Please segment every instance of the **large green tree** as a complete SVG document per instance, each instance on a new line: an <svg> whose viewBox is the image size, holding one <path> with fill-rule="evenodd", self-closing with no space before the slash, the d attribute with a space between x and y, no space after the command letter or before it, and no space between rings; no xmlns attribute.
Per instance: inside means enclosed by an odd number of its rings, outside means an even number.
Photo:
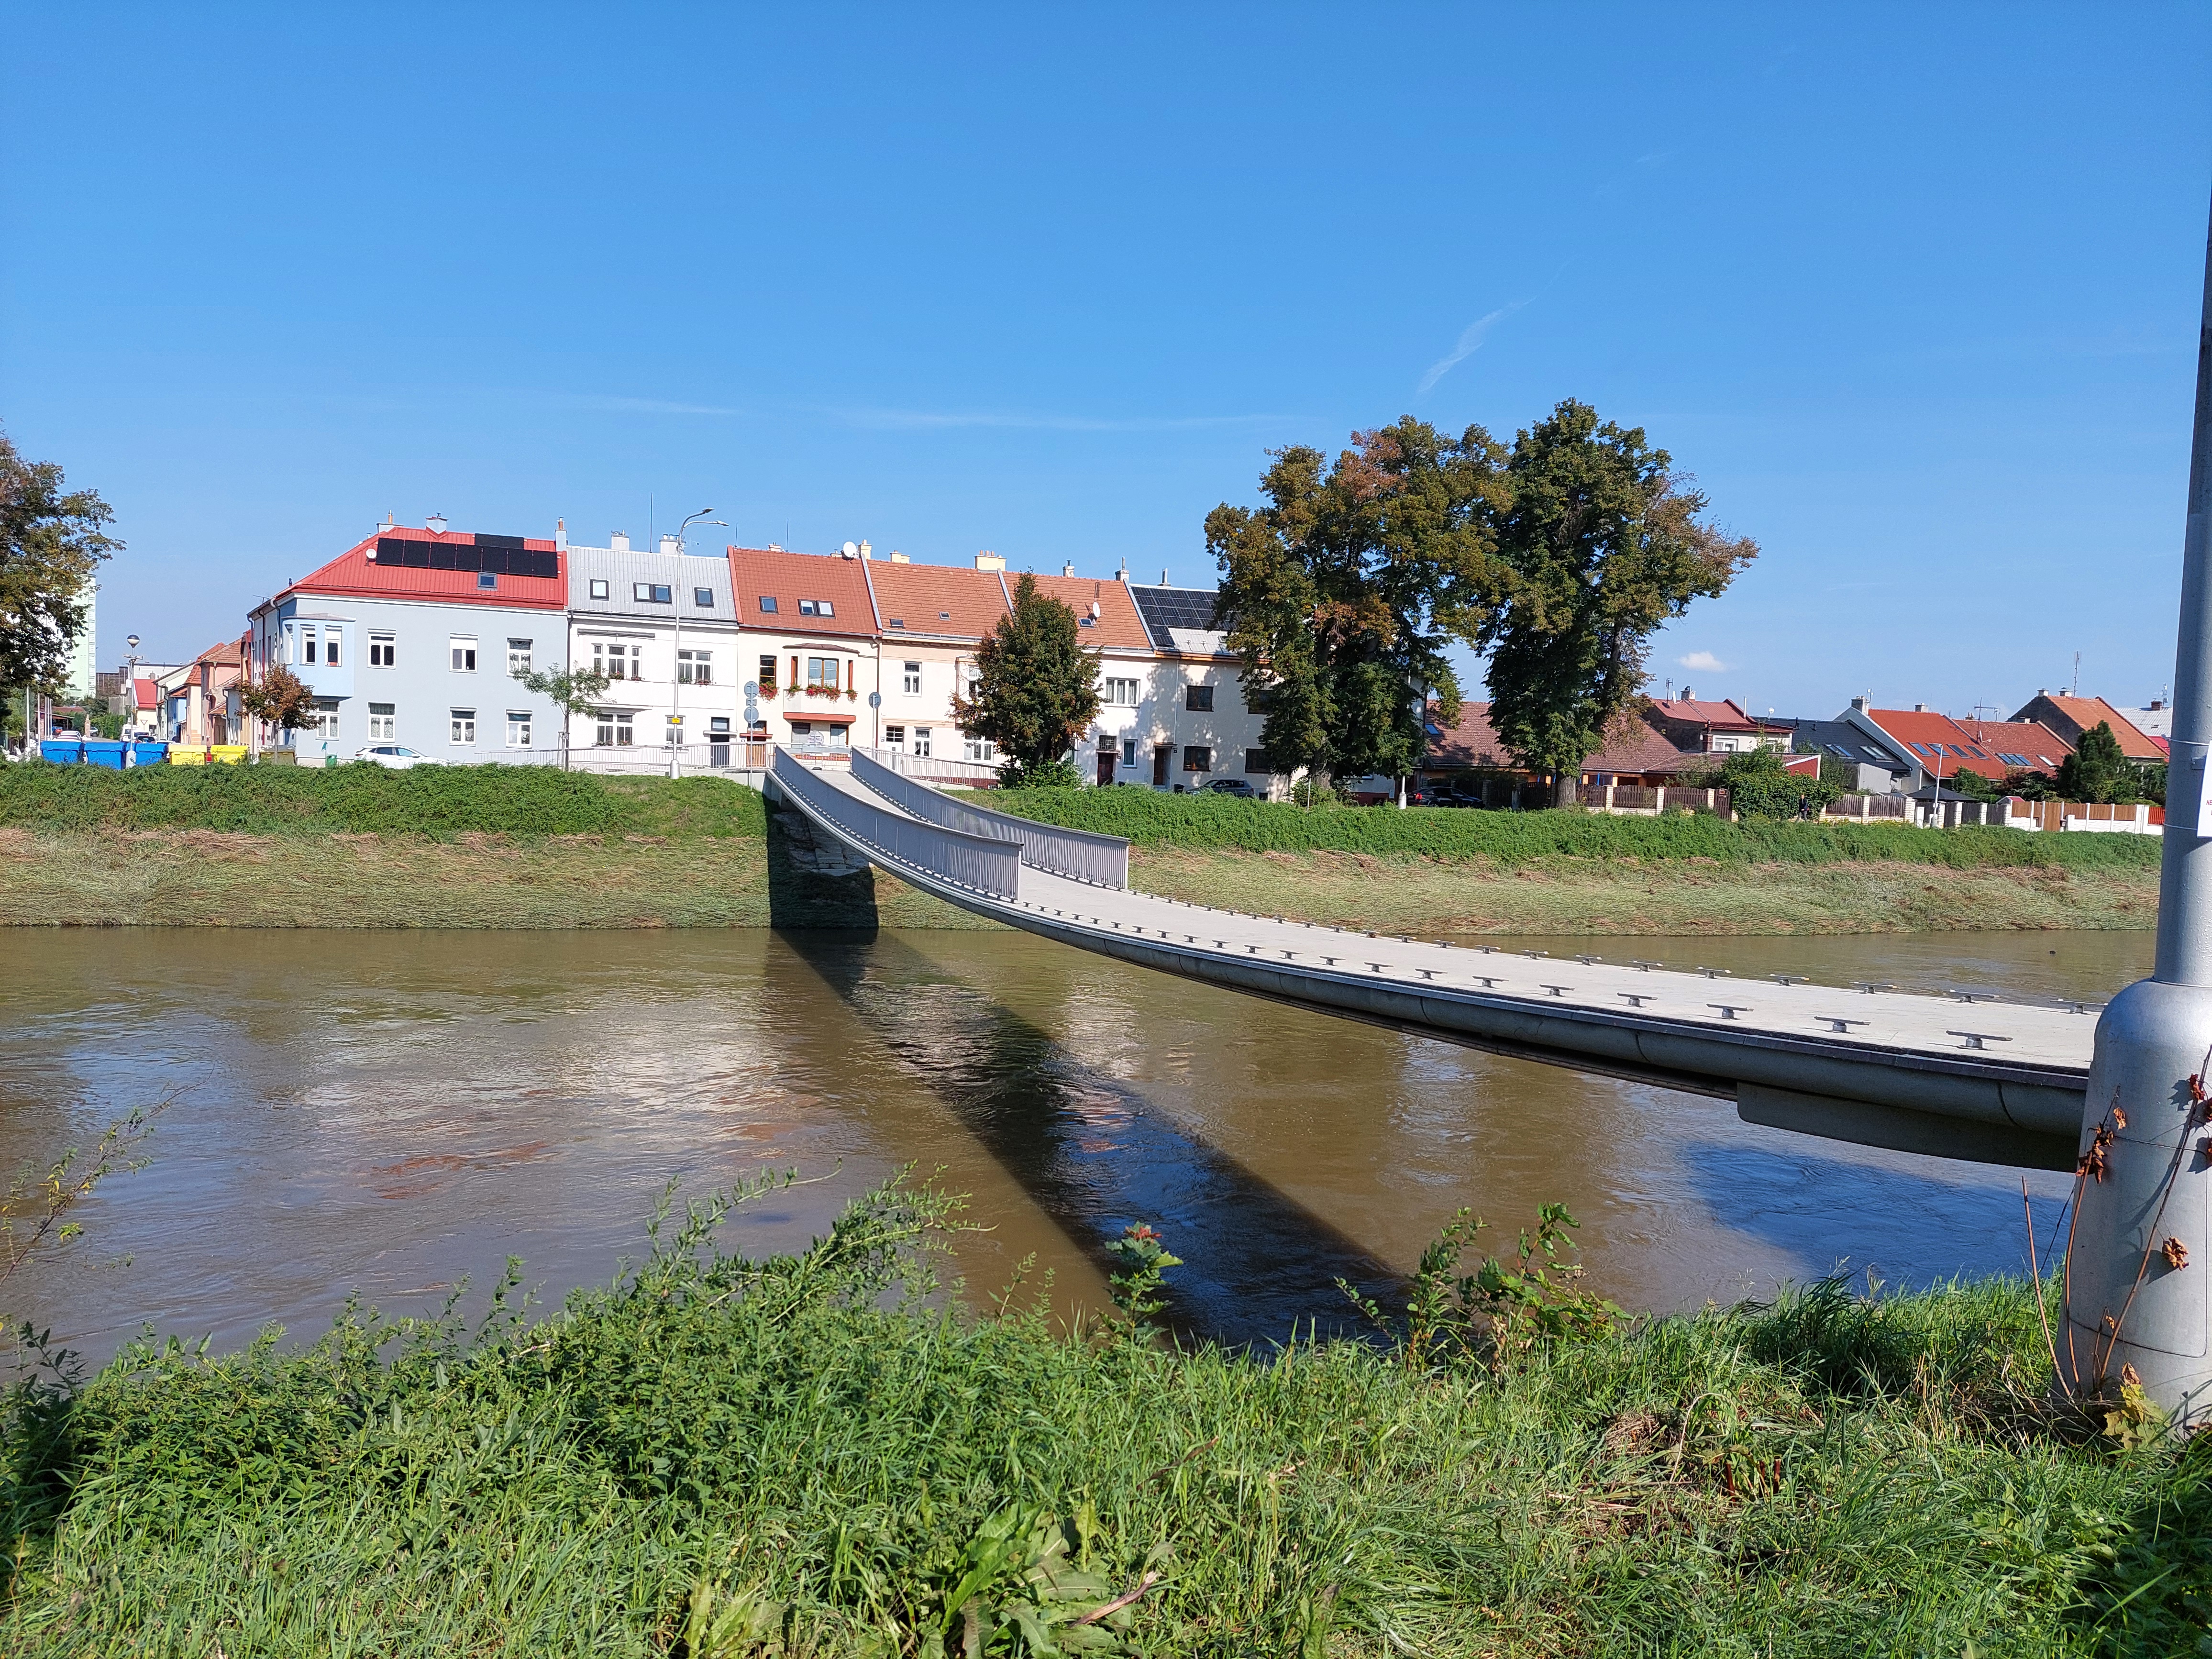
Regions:
<svg viewBox="0 0 2212 1659"><path fill-rule="evenodd" d="M1505 469L1510 502L1498 521L1494 586L1477 636L1489 657L1490 722L1522 765L1553 775L1557 803L1571 804L1583 761L1602 746L1605 730L1641 696L1650 635L1696 599L1722 592L1759 550L1749 538L1728 537L1702 520L1708 499L1676 471L1668 452L1650 447L1644 431L1601 422L1591 407L1571 400L1560 403L1549 417L1518 434Z"/></svg>
<svg viewBox="0 0 2212 1659"><path fill-rule="evenodd" d="M76 641L84 626L88 593L97 566L124 544L103 532L113 514L95 491L65 491L63 471L57 464L27 462L4 433L0 433L0 687L28 687L46 693L59 690Z"/></svg>
<svg viewBox="0 0 2212 1659"><path fill-rule="evenodd" d="M2058 794L2064 799L2091 803L2110 803L2130 793L2135 781L2133 770L2108 722L2101 721L2082 734L2074 753L2060 763L2055 780Z"/></svg>
<svg viewBox="0 0 2212 1659"><path fill-rule="evenodd" d="M1015 584L1013 609L978 646L974 660L975 696L954 700L954 718L963 733L994 741L1006 758L1000 780L1010 787L1024 782L1074 782L1077 778L1064 759L1096 719L1100 706L1099 653L1083 648L1075 613L1066 604L1039 592L1034 576L1024 573Z"/></svg>
<svg viewBox="0 0 2212 1659"><path fill-rule="evenodd" d="M1310 447L1280 449L1261 482L1267 504L1256 509L1220 505L1206 517L1206 539L1223 573L1216 617L1239 659L1248 705L1264 714L1262 741L1273 769L1346 778L1373 774L1403 777L1418 765L1424 751L1423 699L1432 692L1447 722L1458 719L1461 687L1446 651L1454 641L1473 643L1493 582L1493 523L1504 501L1504 449L1479 425L1452 438L1408 416L1388 428L1358 434L1332 465Z"/></svg>

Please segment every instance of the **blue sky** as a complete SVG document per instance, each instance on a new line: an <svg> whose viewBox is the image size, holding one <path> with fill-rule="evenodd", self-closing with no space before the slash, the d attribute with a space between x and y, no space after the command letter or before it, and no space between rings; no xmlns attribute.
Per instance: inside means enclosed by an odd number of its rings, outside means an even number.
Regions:
<svg viewBox="0 0 2212 1659"><path fill-rule="evenodd" d="M993 548L1016 565L1209 581L1200 521L1218 501L1249 501L1272 446L1322 446L1402 414L1510 434L1569 395L1647 430L1765 552L1725 599L1702 603L1656 642L1652 678L1790 713L1829 715L1851 696L2008 711L2081 662L2081 689L2137 704L2168 681L2212 143L2212 14L2201 8L1842 8L1816 21L1777 8L723 9L35 7L16 3L0 87L0 418L21 447L105 494L129 543L102 589L100 656L186 654L239 629L249 605L395 515L505 533L643 536L707 505L742 539L824 550L851 537L940 562Z"/></svg>

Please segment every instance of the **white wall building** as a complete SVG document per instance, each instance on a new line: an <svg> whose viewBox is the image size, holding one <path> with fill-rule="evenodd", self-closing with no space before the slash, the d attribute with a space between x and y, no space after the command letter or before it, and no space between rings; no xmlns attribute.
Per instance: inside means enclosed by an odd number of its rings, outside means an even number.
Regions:
<svg viewBox="0 0 2212 1659"><path fill-rule="evenodd" d="M567 717L571 763L595 770L665 769L673 747L679 767L732 764L731 744L744 732L741 686L744 677L728 558L686 555L678 537L663 536L656 550L633 550L618 532L604 548L580 545L556 536L565 555L568 585L568 661L572 669L605 673L612 684L592 713Z"/></svg>

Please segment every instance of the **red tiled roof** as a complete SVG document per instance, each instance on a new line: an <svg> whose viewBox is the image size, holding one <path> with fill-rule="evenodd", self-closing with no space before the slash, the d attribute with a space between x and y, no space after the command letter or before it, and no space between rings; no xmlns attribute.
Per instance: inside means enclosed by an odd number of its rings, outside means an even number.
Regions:
<svg viewBox="0 0 2212 1659"><path fill-rule="evenodd" d="M1459 720L1452 726L1438 726L1433 703L1428 708L1429 724L1437 733L1429 743L1425 764L1439 769L1490 768L1520 770L1517 761L1508 752L1488 720L1489 703L1467 700L1462 702Z"/></svg>
<svg viewBox="0 0 2212 1659"><path fill-rule="evenodd" d="M2057 725L2070 723L2084 734L2101 722L2109 725L2125 757L2130 760L2157 762L2166 757L2157 744L2105 700L2041 693L2018 714L2033 716L2039 704L2045 704L2060 717Z"/></svg>
<svg viewBox="0 0 2212 1659"><path fill-rule="evenodd" d="M878 628L862 568L864 562L856 559L732 546L726 549L741 623L744 629L830 635L872 637ZM832 605L830 616L802 614L800 603L827 601ZM763 598L775 600L775 611L763 608Z"/></svg>
<svg viewBox="0 0 2212 1659"><path fill-rule="evenodd" d="M155 680L149 678L135 678L131 682L135 694L137 707L142 710L157 708L159 702L158 690Z"/></svg>
<svg viewBox="0 0 2212 1659"><path fill-rule="evenodd" d="M1716 731L1753 732L1759 728L1750 715L1732 700L1717 702L1676 699L1653 699L1649 706L1656 718L1668 721L1705 726Z"/></svg>
<svg viewBox="0 0 2212 1659"><path fill-rule="evenodd" d="M1682 753L1648 721L1632 712L1625 712L1609 729L1604 746L1583 763L1584 772L1674 774L1686 763L1705 762L1708 757L1700 752ZM1523 770L1499 738L1488 718L1489 703L1463 701L1459 721L1431 739L1425 764L1433 769L1492 768ZM1431 725L1434 726L1434 708L1431 708Z"/></svg>
<svg viewBox="0 0 2212 1659"><path fill-rule="evenodd" d="M1624 712L1608 730L1603 748L1583 762L1583 772L1628 773L1674 773L1686 763L1705 764L1711 757L1703 751L1683 752L1649 721L1632 712Z"/></svg>
<svg viewBox="0 0 2212 1659"><path fill-rule="evenodd" d="M2029 769L2053 774L2063 760L2073 752L2073 745L2046 726L2033 721L1987 721L1970 718L1954 722L1969 734L1973 744L1995 756L2004 752L2026 756Z"/></svg>
<svg viewBox="0 0 2212 1659"><path fill-rule="evenodd" d="M475 571L437 570L380 562L370 556L380 538L472 545L471 536L460 532L434 532L426 529L395 526L382 528L304 579L288 585L276 598L300 592L363 598L407 597L514 608L567 609L566 556L559 558L560 574L550 578L501 574L495 591L482 590ZM555 553L556 545L549 540L525 539L526 550Z"/></svg>
<svg viewBox="0 0 2212 1659"><path fill-rule="evenodd" d="M1094 603L1100 608L1096 624L1080 630L1085 646L1152 652L1152 646L1147 631L1126 586L1118 580L1040 574L1035 578L1039 592L1066 602L1080 619L1089 616ZM1018 578L1009 577L1007 585L1011 593Z"/></svg>
<svg viewBox="0 0 2212 1659"><path fill-rule="evenodd" d="M958 567L870 562L866 573L886 639L903 634L946 635L978 641L1010 611L1009 583L1002 583L999 574Z"/></svg>
<svg viewBox="0 0 2212 1659"><path fill-rule="evenodd" d="M1971 770L1995 782L2001 782L2015 767L1996 758L1996 753L1964 726L1943 714L1917 710L1868 709L1863 712L1881 729L1907 749L1931 775L1939 769L1947 778L1962 769ZM1996 723L1984 723L1992 731Z"/></svg>

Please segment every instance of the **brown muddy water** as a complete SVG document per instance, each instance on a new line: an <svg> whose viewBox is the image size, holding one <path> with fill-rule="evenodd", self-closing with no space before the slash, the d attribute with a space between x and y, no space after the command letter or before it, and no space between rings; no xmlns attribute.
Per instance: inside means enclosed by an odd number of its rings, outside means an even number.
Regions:
<svg viewBox="0 0 2212 1659"><path fill-rule="evenodd" d="M1735 1299L1843 1270L1898 1285L2024 1268L2027 1256L2018 1172L1875 1152L1743 1125L1728 1103L1520 1062L1280 1007L1012 933L165 932L17 933L0 1032L0 1159L11 1170L92 1139L115 1116L171 1096L143 1170L113 1176L79 1212L85 1235L0 1286L0 1309L47 1326L95 1361L144 1327L235 1346L272 1322L302 1340L321 1331L351 1292L392 1313L432 1312L460 1280L487 1287L512 1254L544 1297L611 1277L672 1177L695 1194L775 1169L815 1178L733 1216L724 1243L752 1255L803 1244L853 1195L910 1164L973 1200L958 1263L978 1303L1032 1260L1062 1308L1103 1304L1100 1247L1132 1218L1158 1224L1188 1265L1171 1274L1176 1316L1195 1333L1261 1342L1345 1319L1337 1279L1388 1288L1462 1205L1512 1230L1553 1199L1576 1214L1594 1286L1639 1310ZM2149 970L2150 934L2107 933L1634 941L1638 957L1933 991L1966 984L2021 994L2101 998ZM2066 1195L2062 1176L2027 1177L2046 1243Z"/></svg>

